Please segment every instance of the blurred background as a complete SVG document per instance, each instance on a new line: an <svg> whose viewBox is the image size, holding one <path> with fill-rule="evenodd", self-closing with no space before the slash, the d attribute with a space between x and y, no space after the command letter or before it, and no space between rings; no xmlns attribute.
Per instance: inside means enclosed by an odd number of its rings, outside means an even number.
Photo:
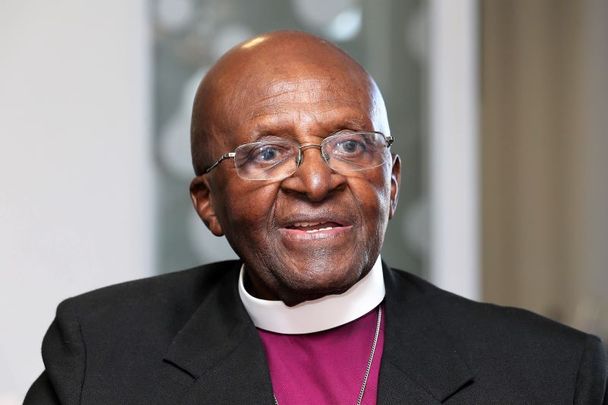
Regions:
<svg viewBox="0 0 608 405"><path fill-rule="evenodd" d="M193 94L200 79L219 56L233 45L256 34L275 29L299 29L325 37L350 53L374 76L384 94L397 153L401 154L404 169L398 215L392 220L382 257L392 265L420 275L447 289L474 299L526 308L608 339L608 180L608 134L608 2L601 0L257 0L110 0L102 2L7 0L0 3L0 332L0 405L18 404L43 367L39 352L42 338L60 300L105 285L189 267L234 256L226 241L210 235L191 208L187 189L192 175L189 153L189 121Z"/></svg>

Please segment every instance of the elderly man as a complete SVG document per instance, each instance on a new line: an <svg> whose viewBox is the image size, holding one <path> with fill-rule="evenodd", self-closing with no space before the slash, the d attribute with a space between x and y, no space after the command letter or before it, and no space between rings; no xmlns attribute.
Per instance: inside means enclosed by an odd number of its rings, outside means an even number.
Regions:
<svg viewBox="0 0 608 405"><path fill-rule="evenodd" d="M606 357L598 339L524 311L471 302L441 290L407 273L391 270L379 260L386 227L397 206L401 159L390 152L392 138L379 88L361 66L333 45L305 33L279 32L259 36L232 49L208 72L197 92L192 115L192 154L196 176L190 185L193 204L204 223L217 236L225 235L241 261L220 263L98 290L63 302L42 344L46 369L28 392L26 404L309 404L558 403L599 404L606 400Z"/></svg>

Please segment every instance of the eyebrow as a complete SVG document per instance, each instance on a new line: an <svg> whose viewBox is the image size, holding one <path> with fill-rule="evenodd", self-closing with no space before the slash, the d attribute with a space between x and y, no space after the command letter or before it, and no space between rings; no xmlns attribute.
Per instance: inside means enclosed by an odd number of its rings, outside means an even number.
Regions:
<svg viewBox="0 0 608 405"><path fill-rule="evenodd" d="M327 123L319 123L319 126L325 135L329 135L342 130L363 131L369 131L373 130L372 121L369 119L361 119L354 117L350 117L343 120ZM267 138L277 137L282 138L289 137L290 134L293 134L293 124L282 125L264 122L262 123L258 123L250 134L251 135L250 142L255 142Z"/></svg>

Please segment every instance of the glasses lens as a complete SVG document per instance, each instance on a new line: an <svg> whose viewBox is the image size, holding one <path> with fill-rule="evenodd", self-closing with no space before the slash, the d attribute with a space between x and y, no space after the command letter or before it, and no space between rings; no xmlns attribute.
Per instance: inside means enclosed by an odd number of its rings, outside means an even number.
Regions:
<svg viewBox="0 0 608 405"><path fill-rule="evenodd" d="M298 147L294 143L284 140L274 140L251 143L239 146L235 151L235 165L238 175L243 178L250 180L263 180L280 179L290 176L296 169L296 159L298 152Z"/></svg>
<svg viewBox="0 0 608 405"><path fill-rule="evenodd" d="M329 137L325 139L322 147L328 163L333 170L340 172L358 171L373 168L382 165L387 161L389 154L387 150L387 142L383 134L377 133L368 133L344 131Z"/></svg>

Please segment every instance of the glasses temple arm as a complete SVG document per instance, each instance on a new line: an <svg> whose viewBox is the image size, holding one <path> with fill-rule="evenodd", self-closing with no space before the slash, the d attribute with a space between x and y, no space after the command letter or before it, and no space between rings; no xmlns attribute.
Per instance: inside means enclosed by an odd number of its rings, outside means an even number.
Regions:
<svg viewBox="0 0 608 405"><path fill-rule="evenodd" d="M205 170L205 174L210 172L211 171L224 160L230 158L234 158L235 156L235 152L228 152L224 154L210 166L206 169Z"/></svg>

